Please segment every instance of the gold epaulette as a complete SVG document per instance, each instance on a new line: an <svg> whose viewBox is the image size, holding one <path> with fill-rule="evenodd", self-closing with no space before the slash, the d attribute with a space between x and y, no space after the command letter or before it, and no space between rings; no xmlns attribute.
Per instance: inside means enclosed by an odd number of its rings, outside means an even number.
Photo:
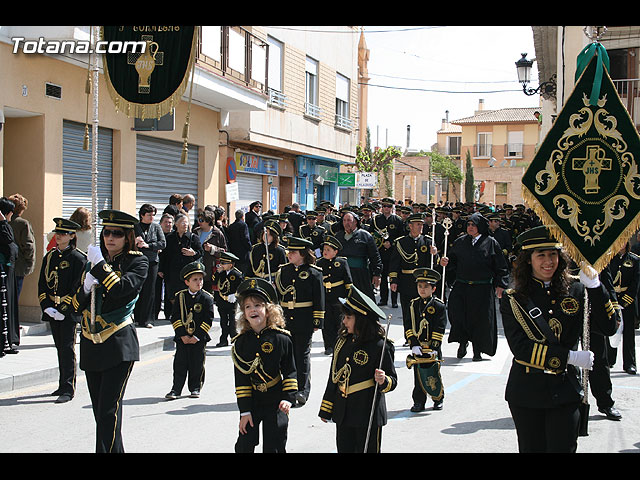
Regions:
<svg viewBox="0 0 640 480"><path fill-rule="evenodd" d="M130 255L143 255L143 253L144 252L131 250L127 253Z"/></svg>

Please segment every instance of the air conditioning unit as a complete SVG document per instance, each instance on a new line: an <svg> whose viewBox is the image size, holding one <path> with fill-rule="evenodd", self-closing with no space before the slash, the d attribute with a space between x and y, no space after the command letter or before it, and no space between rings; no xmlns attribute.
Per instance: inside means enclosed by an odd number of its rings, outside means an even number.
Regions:
<svg viewBox="0 0 640 480"><path fill-rule="evenodd" d="M488 165L489 167L493 167L497 161L494 157L491 157L489 161L488 160Z"/></svg>

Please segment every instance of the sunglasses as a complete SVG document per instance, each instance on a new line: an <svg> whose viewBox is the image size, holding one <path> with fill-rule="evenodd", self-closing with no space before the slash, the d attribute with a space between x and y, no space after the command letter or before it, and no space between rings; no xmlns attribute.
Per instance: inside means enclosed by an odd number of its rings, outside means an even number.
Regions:
<svg viewBox="0 0 640 480"><path fill-rule="evenodd" d="M103 235L104 237L111 236L115 238L121 238L125 236L125 232L122 230L116 230L106 229L107 228L103 229Z"/></svg>

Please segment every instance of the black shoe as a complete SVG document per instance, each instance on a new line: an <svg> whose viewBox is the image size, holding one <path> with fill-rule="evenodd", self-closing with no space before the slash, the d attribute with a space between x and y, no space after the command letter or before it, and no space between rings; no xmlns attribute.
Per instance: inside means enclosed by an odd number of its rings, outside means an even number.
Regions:
<svg viewBox="0 0 640 480"><path fill-rule="evenodd" d="M378 302L377 305L380 306L386 306L387 304L387 302Z"/></svg>
<svg viewBox="0 0 640 480"><path fill-rule="evenodd" d="M172 390L170 392L165 395L165 399L172 400L174 400L178 398L179 396L180 395L176 392Z"/></svg>
<svg viewBox="0 0 640 480"><path fill-rule="evenodd" d="M398 308L398 304L397 303L393 303L392 306L392 308Z"/></svg>
<svg viewBox="0 0 640 480"><path fill-rule="evenodd" d="M297 392L299 393L296 393L295 397L298 405L301 406L305 405L307 400L303 393L301 392Z"/></svg>
<svg viewBox="0 0 640 480"><path fill-rule="evenodd" d="M467 352L467 343L461 343L458 349L457 354L457 358L460 359L464 358Z"/></svg>
<svg viewBox="0 0 640 480"><path fill-rule="evenodd" d="M443 400L437 400L439 401L434 401L433 410L442 410L443 408Z"/></svg>
<svg viewBox="0 0 640 480"><path fill-rule="evenodd" d="M60 396L62 392L61 391L59 388L57 389L51 393L49 394L52 396Z"/></svg>
<svg viewBox="0 0 640 480"><path fill-rule="evenodd" d="M609 408L599 408L598 410L599 412L604 414L608 419L613 420L619 420L623 417L622 416L618 410L616 408L612 407L607 407Z"/></svg>
<svg viewBox="0 0 640 480"><path fill-rule="evenodd" d="M190 393L190 398L199 398L200 396L200 391L198 390L194 390L194 391Z"/></svg>
<svg viewBox="0 0 640 480"><path fill-rule="evenodd" d="M481 355L479 354L474 354L472 360L475 361L482 361L483 359Z"/></svg>
<svg viewBox="0 0 640 480"><path fill-rule="evenodd" d="M331 348L325 348L324 353L326 355L332 355L333 353L333 349Z"/></svg>
<svg viewBox="0 0 640 480"><path fill-rule="evenodd" d="M65 403L69 401L73 398L70 394L65 393L61 395L55 400L55 403Z"/></svg>
<svg viewBox="0 0 640 480"><path fill-rule="evenodd" d="M624 369L625 372L631 375L636 375L637 373L636 367L635 366L631 366L629 367Z"/></svg>
<svg viewBox="0 0 640 480"><path fill-rule="evenodd" d="M19 352L19 350L15 347L13 346L8 349L4 350L4 353L7 354L18 354Z"/></svg>
<svg viewBox="0 0 640 480"><path fill-rule="evenodd" d="M228 346L228 343L226 342L221 341L215 345L217 346L215 347L224 347Z"/></svg>
<svg viewBox="0 0 640 480"><path fill-rule="evenodd" d="M414 404L410 409L410 411L416 413L425 410L425 406L424 404L414 403Z"/></svg>

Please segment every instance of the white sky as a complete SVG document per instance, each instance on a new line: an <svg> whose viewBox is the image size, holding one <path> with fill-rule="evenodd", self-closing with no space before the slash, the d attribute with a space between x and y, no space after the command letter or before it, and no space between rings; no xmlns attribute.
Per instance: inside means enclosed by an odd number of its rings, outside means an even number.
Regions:
<svg viewBox="0 0 640 480"><path fill-rule="evenodd" d="M539 95L529 96L524 94L517 78L515 63L525 51L529 60L535 59L532 30L530 26L438 26L428 27L392 26L364 26L365 38L370 54L369 64L368 125L370 130L372 147L394 145L404 150L407 144L407 125L411 125L409 149L429 151L436 140L436 132L440 129L448 109L450 121L473 115L478 106L479 99L484 99L484 108L488 110L509 107L535 107L539 105ZM537 67L534 61L531 86L538 87ZM509 92L487 93L496 90L514 90ZM375 84L393 88L374 87Z"/></svg>

